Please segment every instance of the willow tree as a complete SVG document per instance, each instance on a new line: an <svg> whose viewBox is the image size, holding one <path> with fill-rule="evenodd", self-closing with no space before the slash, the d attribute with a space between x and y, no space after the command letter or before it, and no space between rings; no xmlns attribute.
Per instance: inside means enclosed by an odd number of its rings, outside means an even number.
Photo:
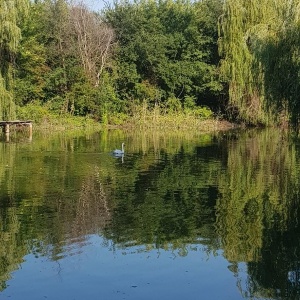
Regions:
<svg viewBox="0 0 300 300"><path fill-rule="evenodd" d="M264 70L265 90L267 103L271 103L276 106L276 107L279 112L284 110L287 112L288 120L292 125L298 126L300 121L300 103L299 99L300 85L300 61L299 57L300 49L300 0L293 0L291 1L281 1L281 25L273 36L263 43L263 45L256 54L260 61Z"/></svg>
<svg viewBox="0 0 300 300"><path fill-rule="evenodd" d="M26 12L28 7L28 0L1 0L0 3L0 64L0 119L7 119L15 117L15 107L12 94L12 71L14 59L21 36L20 21L21 23L22 18Z"/></svg>
<svg viewBox="0 0 300 300"><path fill-rule="evenodd" d="M250 1L246 0L226 0L224 3L224 13L220 19L220 30L219 49L222 56L221 67L221 71L228 83L229 87L229 104L237 113L240 118L246 122L255 124L260 123L264 124L274 122L277 117L279 117L284 109L284 95L281 95L279 101L271 101L272 99L268 93L270 89L265 86L267 71L272 69L270 65L278 64L278 58L283 54L278 51L275 53L269 45L277 45L284 35L289 34L288 29L296 23L298 18L297 13L300 1L296 0L287 1L285 0L254 0ZM269 59L275 55L277 59ZM290 48L295 45L290 44Z"/></svg>

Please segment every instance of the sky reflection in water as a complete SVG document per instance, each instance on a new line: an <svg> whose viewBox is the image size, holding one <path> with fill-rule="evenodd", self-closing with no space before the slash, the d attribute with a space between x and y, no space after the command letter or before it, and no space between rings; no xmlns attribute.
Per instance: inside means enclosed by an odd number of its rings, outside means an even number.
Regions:
<svg viewBox="0 0 300 300"><path fill-rule="evenodd" d="M231 288L236 285L237 280L228 268L229 264L220 254L214 255L209 255L199 247L197 251L190 251L187 256L182 257L171 251L159 250L143 251L141 247L134 247L123 249L113 250L103 246L103 238L94 235L87 238L87 243L83 246L73 250L73 255L66 254L64 258L54 262L44 257L36 257L31 254L24 257L25 261L20 268L12 274L13 279L8 282L8 288L0 295L15 300L29 299L33 300L46 299L178 299L186 298L188 293L188 299L242 299L239 290Z"/></svg>

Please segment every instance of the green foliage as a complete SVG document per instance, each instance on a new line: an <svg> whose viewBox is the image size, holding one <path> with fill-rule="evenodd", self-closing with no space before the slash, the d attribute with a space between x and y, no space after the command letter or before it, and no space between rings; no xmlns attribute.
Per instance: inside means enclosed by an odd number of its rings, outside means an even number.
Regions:
<svg viewBox="0 0 300 300"><path fill-rule="evenodd" d="M44 122L45 121L50 117L50 113L48 109L44 107L41 106L40 103L36 102L32 102L22 107L18 107L17 114L18 119L23 120L31 120L39 124Z"/></svg>
<svg viewBox="0 0 300 300"><path fill-rule="evenodd" d="M40 29L39 22L42 11L41 6L37 4L31 4L28 16L24 20L22 28L22 39L21 39L16 58L14 93L15 103L19 105L25 105L32 101L41 101L45 99L45 89L46 83L45 76L50 70L47 64L46 47L39 40Z"/></svg>
<svg viewBox="0 0 300 300"><path fill-rule="evenodd" d="M165 105L168 112L172 113L176 112L180 112L182 109L181 103L180 100L173 95L174 96L170 96L166 101Z"/></svg>
<svg viewBox="0 0 300 300"><path fill-rule="evenodd" d="M81 128L85 129L89 128L100 129L100 124L90 117L86 116L73 116L68 113L62 113L64 112L57 113L53 107L43 106L37 102L29 102L26 106L18 107L17 110L17 118L21 120L32 120L35 125L37 125L36 130L40 128L47 130L47 128L51 128L55 130L59 129L70 130L76 130Z"/></svg>
<svg viewBox="0 0 300 300"><path fill-rule="evenodd" d="M201 119L208 119L213 117L213 112L207 107L197 107L193 112L195 116L199 117Z"/></svg>
<svg viewBox="0 0 300 300"><path fill-rule="evenodd" d="M150 105L150 102L153 106L155 103L159 103L162 96L162 93L156 86L151 84L148 80L144 80L144 81L136 83L135 87L136 91L136 95L138 99L142 99L147 101Z"/></svg>
<svg viewBox="0 0 300 300"><path fill-rule="evenodd" d="M210 32L205 32L202 27L209 20L216 25L218 16L212 13L204 18L206 6L193 4L187 1L142 1L133 3L125 2L115 3L114 7L106 10L105 16L115 29L119 45L117 55L118 69L120 73L117 83L120 94L128 100L134 98L142 102L145 98L154 103L159 102L169 102L174 97L183 101L185 96L195 96L199 104L204 93L215 94L222 88L217 79L216 66L212 63L216 50L216 44L212 47ZM211 25L207 23L207 28L212 29Z"/></svg>
<svg viewBox="0 0 300 300"><path fill-rule="evenodd" d="M4 0L0 4L1 15L0 28L0 119L11 119L16 117L16 107L38 102L55 114L69 114L73 116L90 116L103 123L123 123L122 114L132 115L135 106L146 103L149 108L154 110L156 106L164 107L165 111L193 113L200 107L196 115L206 118L211 116L203 107L209 106L214 111L219 110L221 95L224 101L229 98L226 108L235 119L252 124L299 124L300 106L298 96L300 88L299 33L299 14L300 0L285 1L281 0L267 0L263 1L205 0L196 2L187 0L167 0L159 1L145 0L116 2L100 14L91 13L86 7L63 0L12 1ZM223 87L228 85L228 93Z"/></svg>
<svg viewBox="0 0 300 300"><path fill-rule="evenodd" d="M267 105L276 109L275 113L279 122L283 122L282 117L287 117L293 125L299 125L300 109L299 95L300 87L300 63L299 59L300 47L299 23L298 18L300 1L294 1L282 9L288 24L283 23L270 33L263 35L257 35L253 47L253 52L257 59L261 62L262 66L265 71L264 78ZM293 7L299 7L296 9Z"/></svg>
<svg viewBox="0 0 300 300"><path fill-rule="evenodd" d="M208 0L198 4L187 1L142 1L133 3L121 2L106 10L103 15L95 17L85 7L73 5L64 0L38 0L30 3L28 18L23 18L18 32L23 34L19 45L16 49L16 61L13 74L15 79L13 87L14 97L5 95L4 99L9 100L5 107L7 114L14 110L14 104L23 107L32 103L28 111L35 107L38 112L37 102L41 105L40 110L48 109L50 114L69 114L73 116L90 116L103 123L121 124L125 121L123 114L131 115L133 106L146 102L152 110L157 104L172 112L178 112L184 109L193 109L208 97L216 97L221 87L217 79L216 58L216 41L213 37L216 33L216 25L221 4L217 0L210 4ZM81 29L75 26L89 25L92 32L86 32L89 38L102 30L113 37L112 31L107 24L111 24L114 28L118 44L114 52L110 52L100 61L96 51L105 51L99 46L88 49L95 52L83 52L91 44L86 44L80 35ZM32 119L41 120L39 113L33 113ZM73 18L75 14L87 16L82 19ZM7 90L8 76L2 81ZM87 19L90 23L84 23Z"/></svg>
<svg viewBox="0 0 300 300"><path fill-rule="evenodd" d="M0 109L0 115L1 119L5 120L9 120L10 119L15 118L15 104L13 101L12 93L7 90L5 85L4 80L1 76L1 73L0 75L0 104L1 102Z"/></svg>
<svg viewBox="0 0 300 300"><path fill-rule="evenodd" d="M53 114L68 114L76 116L92 116L97 120L101 119L114 104L107 104L115 99L111 96L115 93L112 89L111 79L108 81L104 70L101 75L101 86L94 85L83 67L76 38L72 29L71 10L74 8L64 0L52 1L51 0L31 2L30 13L22 28L23 39L19 48L17 59L15 90L16 103L21 106L27 105L29 103L38 101Z"/></svg>
<svg viewBox="0 0 300 300"><path fill-rule="evenodd" d="M1 18L0 21L0 41L1 49L0 47L1 54L8 53L6 54L12 53L16 53L19 41L21 37L20 23L25 15L27 11L29 3L27 0L2 0L0 3ZM1 57L3 59L2 54ZM5 58L8 59L8 57Z"/></svg>
<svg viewBox="0 0 300 300"><path fill-rule="evenodd" d="M29 2L26 0L2 0L0 3L1 18L0 16L0 119L8 120L9 119L15 118L15 104L13 101L13 82L12 77L15 54L21 38L21 33L20 24L23 18L26 14Z"/></svg>
<svg viewBox="0 0 300 300"><path fill-rule="evenodd" d="M184 99L184 103L183 103L185 111L186 110L193 110L196 106L196 100L195 96L185 96Z"/></svg>
<svg viewBox="0 0 300 300"><path fill-rule="evenodd" d="M223 55L221 71L229 84L229 92L230 106L237 111L242 120L254 124L272 124L282 122L281 117L292 116L293 123L297 123L300 108L298 103L299 81L299 63L297 58L299 51L299 1L270 0L262 1L238 1L230 0L225 2L223 15L220 21L220 38L219 42L221 54Z"/></svg>
<svg viewBox="0 0 300 300"><path fill-rule="evenodd" d="M128 121L128 115L123 113L115 113L113 114L108 116L108 118L107 123L113 125L122 125Z"/></svg>
<svg viewBox="0 0 300 300"><path fill-rule="evenodd" d="M182 129L183 130L189 128L196 131L201 129L202 132L214 130L216 129L216 123L213 119L214 113L207 107L194 106L193 108L182 108L181 103L178 98L172 97L174 98L169 98L167 104L157 105L148 104L145 100L142 105L137 104L130 107L131 117L127 119L126 125L145 129L150 128L156 129L158 130L166 128L174 130Z"/></svg>
<svg viewBox="0 0 300 300"><path fill-rule="evenodd" d="M125 103L119 99L118 95L114 86L115 76L114 72L110 73L104 71L101 77L101 80L99 88L97 90L95 102L95 109L93 114L95 119L99 120L104 124L108 124L112 117L116 114L122 113L122 112L126 111L126 103Z"/></svg>

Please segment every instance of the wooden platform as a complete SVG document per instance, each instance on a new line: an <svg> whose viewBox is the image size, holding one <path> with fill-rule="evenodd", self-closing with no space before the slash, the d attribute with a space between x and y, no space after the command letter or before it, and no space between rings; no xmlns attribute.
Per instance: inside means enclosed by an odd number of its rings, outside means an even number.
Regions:
<svg viewBox="0 0 300 300"><path fill-rule="evenodd" d="M25 125L32 124L32 121L30 120L23 121L17 120L13 120L15 121L0 121L0 126L3 126L7 124L12 125Z"/></svg>
<svg viewBox="0 0 300 300"><path fill-rule="evenodd" d="M16 127L24 126L28 126L29 130L29 137L31 140L32 136L32 121L30 120L20 121L22 120L15 120L11 121L0 121L0 127L2 127L3 134L4 132L6 136L6 140L9 141L9 137L10 129L11 126L18 126Z"/></svg>

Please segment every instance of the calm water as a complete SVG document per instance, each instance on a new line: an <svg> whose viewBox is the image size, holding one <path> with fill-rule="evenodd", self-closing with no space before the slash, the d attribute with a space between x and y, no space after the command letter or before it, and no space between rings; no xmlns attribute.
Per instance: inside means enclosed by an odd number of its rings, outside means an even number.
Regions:
<svg viewBox="0 0 300 300"><path fill-rule="evenodd" d="M92 134L62 135L43 135L35 133L31 142L19 134L12 136L10 142L0 141L0 299L26 300L55 299L206 299L300 299L300 226L299 222L300 180L300 142L298 138L275 130L233 132L211 135L194 135L177 132L146 133L113 131ZM123 141L127 145L124 157L113 157L110 151L120 147Z"/></svg>

